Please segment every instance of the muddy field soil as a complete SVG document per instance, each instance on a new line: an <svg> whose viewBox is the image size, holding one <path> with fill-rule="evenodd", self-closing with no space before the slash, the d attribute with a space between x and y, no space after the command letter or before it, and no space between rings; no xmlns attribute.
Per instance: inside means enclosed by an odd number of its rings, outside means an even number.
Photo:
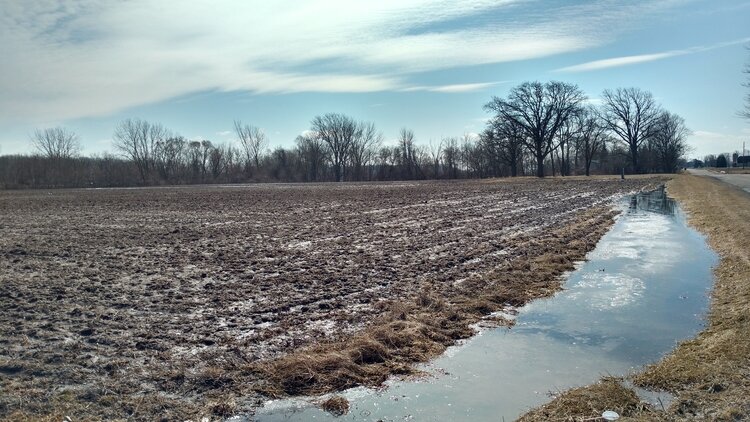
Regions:
<svg viewBox="0 0 750 422"><path fill-rule="evenodd" d="M304 349L341 341L371 327L395 303L416 301L427 292L450 306L493 291L510 281L499 274L512 269L545 283L512 287L527 290L524 300L554 292L554 273L529 264L541 255L560 256L565 249L580 242L583 253L593 246L611 219L611 205L623 195L662 183L658 178L634 179L576 179L323 185L269 185L135 189L0 192L0 418L131 418L223 416L250 411L271 388L259 363L279 361Z"/></svg>

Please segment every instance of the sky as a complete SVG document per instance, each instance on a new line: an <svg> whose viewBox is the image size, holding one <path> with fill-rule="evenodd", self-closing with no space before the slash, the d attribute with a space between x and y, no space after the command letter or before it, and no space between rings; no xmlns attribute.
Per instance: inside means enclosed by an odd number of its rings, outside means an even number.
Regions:
<svg viewBox="0 0 750 422"><path fill-rule="evenodd" d="M33 153L29 135L38 129L63 125L79 134L84 155L115 152L111 139L117 123L130 117L156 122L189 139L208 139L215 143L236 143L232 128L234 119L263 128L273 146L291 146L296 136L308 129L314 116L334 111L377 124L387 142L393 142L402 126L413 130L418 143L438 142L443 137L481 132L489 116L482 106L522 82L558 80L577 84L596 105L604 88L638 87L652 92L663 107L684 117L690 130L691 157L741 150L745 140L750 151L750 121L737 117L749 88L741 86L749 79L742 71L750 61L750 0L579 1L545 0L325 0L128 1L0 0L0 154Z"/></svg>

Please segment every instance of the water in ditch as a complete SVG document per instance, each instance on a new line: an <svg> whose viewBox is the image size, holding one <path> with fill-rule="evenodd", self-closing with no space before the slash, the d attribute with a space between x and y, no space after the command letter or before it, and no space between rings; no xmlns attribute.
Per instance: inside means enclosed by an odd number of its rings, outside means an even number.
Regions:
<svg viewBox="0 0 750 422"><path fill-rule="evenodd" d="M626 209L583 264L566 279L564 290L551 298L535 301L520 309L513 328L488 329L462 344L449 348L445 354L422 368L433 375L420 381L391 381L385 389L356 388L342 393L350 402L350 410L345 416L335 417L317 408L313 399L271 400L253 418L262 421L305 421L312 420L397 421L408 420L431 421L454 420L490 421L513 420L530 408L545 403L557 391L594 382L603 375L625 375L659 359L681 340L695 335L703 325L712 279L711 270L718 258L708 247L703 237L687 226L678 206L660 190L636 195L621 205Z"/></svg>

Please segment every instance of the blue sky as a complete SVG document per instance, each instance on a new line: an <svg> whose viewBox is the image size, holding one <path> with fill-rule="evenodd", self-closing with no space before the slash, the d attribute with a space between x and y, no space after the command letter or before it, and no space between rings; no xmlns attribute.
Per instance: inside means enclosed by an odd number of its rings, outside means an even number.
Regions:
<svg viewBox="0 0 750 422"><path fill-rule="evenodd" d="M595 104L603 89L636 86L651 91L664 107L683 116L694 133L689 140L694 156L738 150L745 139L750 150L750 122L737 117L746 91L742 69L750 59L750 1L691 0L639 1L444 0L218 1L207 2L132 1L9 1L0 3L0 54L4 59L0 71L0 154L32 152L28 136L34 129L62 125L79 133L85 154L113 151L110 136L119 121L131 117L157 122L188 138L234 143L231 129L234 118L263 128L274 145L290 146L317 113L339 112L376 123L388 141L394 139L402 126L413 129L419 143L481 131L487 114L481 108L493 95L504 96L512 86L528 80L560 80L578 84Z"/></svg>

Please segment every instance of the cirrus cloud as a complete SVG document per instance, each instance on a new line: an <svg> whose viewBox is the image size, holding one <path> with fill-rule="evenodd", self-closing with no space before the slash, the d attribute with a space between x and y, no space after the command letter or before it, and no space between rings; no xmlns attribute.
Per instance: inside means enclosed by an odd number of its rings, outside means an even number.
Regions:
<svg viewBox="0 0 750 422"><path fill-rule="evenodd" d="M718 43L708 46L699 46L686 49L668 51L659 53L635 55L611 58L592 61L562 68L555 70L559 72L581 72L598 70L642 63L707 51L729 46L750 42L750 38L743 38L741 39Z"/></svg>
<svg viewBox="0 0 750 422"><path fill-rule="evenodd" d="M0 51L5 63L0 69L0 122L53 121L101 115L198 92L213 91L246 91L257 93L404 91L413 88L449 93L481 89L491 83L459 81L434 88L416 82L420 73L450 68L531 59L581 50L608 42L636 10L643 15L662 7L662 3L642 2L619 4L603 1L562 7L540 15L537 5L519 0L468 0L460 2L445 0L385 0L377 2L354 2L346 0L252 2L231 0L209 2L50 0L28 2L7 2L0 14Z"/></svg>

